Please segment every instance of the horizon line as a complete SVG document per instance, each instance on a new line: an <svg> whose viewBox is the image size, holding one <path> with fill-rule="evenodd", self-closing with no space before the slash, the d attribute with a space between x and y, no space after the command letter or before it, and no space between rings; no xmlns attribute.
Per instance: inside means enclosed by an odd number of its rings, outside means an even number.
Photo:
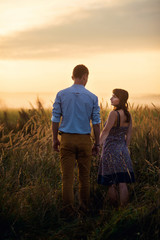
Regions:
<svg viewBox="0 0 160 240"><path fill-rule="evenodd" d="M57 91L52 91L54 92L48 91L41 92L29 91L13 91L15 92L10 91L6 92L8 91L0 91L0 94L25 94L23 93L28 94L54 94L59 92ZM134 95L138 95L147 96L149 95L152 96L150 95L155 96L160 96L160 93L129 93L130 96ZM97 94L104 94L102 95L106 94L106 95L110 93L108 92L100 92Z"/></svg>

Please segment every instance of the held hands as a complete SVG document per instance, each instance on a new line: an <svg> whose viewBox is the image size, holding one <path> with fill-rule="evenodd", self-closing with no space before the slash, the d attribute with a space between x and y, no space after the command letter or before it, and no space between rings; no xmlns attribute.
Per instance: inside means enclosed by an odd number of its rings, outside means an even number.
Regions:
<svg viewBox="0 0 160 240"><path fill-rule="evenodd" d="M94 144L94 146L92 148L92 155L94 156L98 155L99 151L99 144Z"/></svg>
<svg viewBox="0 0 160 240"><path fill-rule="evenodd" d="M59 152L60 141L57 139L55 140L53 140L53 151Z"/></svg>

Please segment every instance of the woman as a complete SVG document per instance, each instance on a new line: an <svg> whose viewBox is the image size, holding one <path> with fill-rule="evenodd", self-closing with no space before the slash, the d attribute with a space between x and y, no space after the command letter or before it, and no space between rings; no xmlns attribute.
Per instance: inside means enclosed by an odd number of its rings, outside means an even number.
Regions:
<svg viewBox="0 0 160 240"><path fill-rule="evenodd" d="M134 176L131 159L129 154L128 147L131 138L132 122L131 116L128 110L128 106L127 102L128 98L128 92L122 89L114 89L113 94L111 98L111 103L114 107L114 110L110 112L109 116L102 132L100 136L100 144L103 145L101 159L98 174L98 183L100 184L109 186L108 191L108 197L112 204L116 205L120 201L121 206L127 205L129 198L128 188L127 187L127 183L131 183L135 181Z"/></svg>

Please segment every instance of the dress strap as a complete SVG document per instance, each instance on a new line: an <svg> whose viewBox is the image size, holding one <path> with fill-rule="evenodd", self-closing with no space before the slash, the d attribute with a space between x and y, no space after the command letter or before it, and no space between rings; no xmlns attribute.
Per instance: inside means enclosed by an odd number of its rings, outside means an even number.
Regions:
<svg viewBox="0 0 160 240"><path fill-rule="evenodd" d="M117 114L117 127L120 127L120 113L117 111L116 110Z"/></svg>

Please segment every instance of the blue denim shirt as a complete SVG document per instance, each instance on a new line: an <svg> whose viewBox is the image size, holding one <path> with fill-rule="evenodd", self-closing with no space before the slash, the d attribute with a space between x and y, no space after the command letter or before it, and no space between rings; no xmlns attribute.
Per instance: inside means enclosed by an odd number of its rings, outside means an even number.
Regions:
<svg viewBox="0 0 160 240"><path fill-rule="evenodd" d="M96 124L100 123L100 108L98 104L98 97L86 89L83 85L75 84L74 84L70 87L60 91L57 95L55 101L53 105L52 116L51 120L53 121L51 122L60 122L62 116L62 120L60 125L59 130L66 133L88 134L90 134L91 130L90 124L90 120L92 120L92 124Z"/></svg>

